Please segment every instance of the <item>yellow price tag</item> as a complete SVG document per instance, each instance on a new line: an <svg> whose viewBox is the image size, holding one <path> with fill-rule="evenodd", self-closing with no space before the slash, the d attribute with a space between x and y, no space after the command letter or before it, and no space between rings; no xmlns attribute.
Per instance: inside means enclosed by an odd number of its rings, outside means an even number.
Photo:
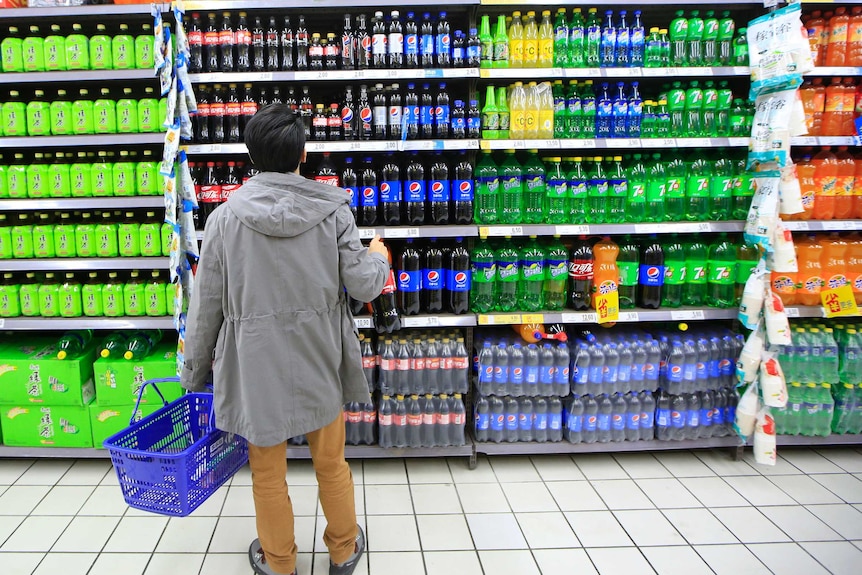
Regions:
<svg viewBox="0 0 862 575"><path fill-rule="evenodd" d="M545 323L543 314L522 314L521 319L523 324L541 324Z"/></svg>
<svg viewBox="0 0 862 575"><path fill-rule="evenodd" d="M821 298L826 317L856 316L859 315L859 310L856 304L852 288L848 283L838 288L821 290Z"/></svg>
<svg viewBox="0 0 862 575"><path fill-rule="evenodd" d="M606 294L595 294L595 308L597 312L598 320L599 324L615 322L619 321L619 297L618 290L613 290Z"/></svg>
<svg viewBox="0 0 862 575"><path fill-rule="evenodd" d="M487 239L487 238L489 234L489 227L487 226L480 226L478 230L480 239Z"/></svg>

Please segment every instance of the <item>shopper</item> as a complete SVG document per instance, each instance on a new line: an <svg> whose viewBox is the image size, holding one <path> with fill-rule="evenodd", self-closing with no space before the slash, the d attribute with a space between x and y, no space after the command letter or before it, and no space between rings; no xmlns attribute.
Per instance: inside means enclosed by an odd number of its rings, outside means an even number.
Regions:
<svg viewBox="0 0 862 575"><path fill-rule="evenodd" d="M251 565L258 574L295 574L297 552L292 505L286 483L286 439L306 434L319 484L319 496L328 524L323 538L330 552L330 575L351 575L365 548L364 532L357 526L352 473L344 458L345 430L341 405L348 402L368 403L369 396L362 368L359 341L348 306L345 291L358 300L369 301L381 293L389 271L387 251L378 237L367 249L362 246L345 191L300 177L299 166L306 159L303 123L285 104L272 104L261 109L247 124L245 138L251 160L260 172L209 215L186 326L184 388L200 391L212 366L214 377L216 425L248 439L258 536L249 549Z"/></svg>

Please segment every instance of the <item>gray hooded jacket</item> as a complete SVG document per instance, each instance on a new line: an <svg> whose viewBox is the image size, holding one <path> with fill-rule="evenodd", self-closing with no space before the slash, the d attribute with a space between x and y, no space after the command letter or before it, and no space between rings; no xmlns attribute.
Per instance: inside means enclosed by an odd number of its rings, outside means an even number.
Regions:
<svg viewBox="0 0 862 575"><path fill-rule="evenodd" d="M389 272L388 261L378 254L371 254L362 246L345 190L315 182L295 174L261 173L245 184L209 216L186 324L185 365L181 378L185 389L201 390L211 365L213 369L217 428L238 434L257 446L272 446L293 437L322 428L340 415L343 403L370 400L362 368L359 342L343 289L360 301L369 301L380 294Z"/></svg>

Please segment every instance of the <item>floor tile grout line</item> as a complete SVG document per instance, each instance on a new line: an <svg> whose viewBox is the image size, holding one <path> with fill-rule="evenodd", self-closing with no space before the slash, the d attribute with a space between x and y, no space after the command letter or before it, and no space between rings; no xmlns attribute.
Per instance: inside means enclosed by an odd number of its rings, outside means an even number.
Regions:
<svg viewBox="0 0 862 575"><path fill-rule="evenodd" d="M832 573L832 571L816 557L811 553L797 541L795 540L789 543L795 545L799 548L806 554L810 557L828 573ZM758 545L756 544L743 544L749 551L753 555L760 561L760 557L751 549L750 550L750 545ZM765 564L761 559L761 563ZM767 569L770 568L766 565ZM774 573L771 569L769 570Z"/></svg>
<svg viewBox="0 0 862 575"><path fill-rule="evenodd" d="M467 527L471 542L473 546L473 552L474 552L481 571L483 575L491 575L485 573L485 569L481 560L481 556L475 542L475 539L471 528L467 518L467 514L462 501L460 493L457 488L451 468L451 462L447 459L447 467L453 479L453 486L457 500L461 509L461 514ZM427 566L426 568L426 575L427 575ZM487 463L490 467L490 462Z"/></svg>

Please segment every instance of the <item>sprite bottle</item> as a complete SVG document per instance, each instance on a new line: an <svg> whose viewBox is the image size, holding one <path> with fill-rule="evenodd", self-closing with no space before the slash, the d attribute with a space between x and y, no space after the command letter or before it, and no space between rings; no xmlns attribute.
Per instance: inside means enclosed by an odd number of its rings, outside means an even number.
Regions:
<svg viewBox="0 0 862 575"><path fill-rule="evenodd" d="M471 265L472 285L470 297L471 309L472 313L487 313L493 310L495 303L496 260L494 253L485 240L481 240L475 247L471 254Z"/></svg>
<svg viewBox="0 0 862 575"><path fill-rule="evenodd" d="M567 297L568 259L568 253L565 247L560 241L560 236L554 236L553 240L545 249L545 276L542 294L545 308L551 311L561 311L565 305Z"/></svg>
<svg viewBox="0 0 862 575"><path fill-rule="evenodd" d="M524 311L540 311L543 307L543 294L545 275L545 253L538 244L535 236L530 236L529 240L520 251L520 272L517 291L520 309Z"/></svg>
<svg viewBox="0 0 862 575"><path fill-rule="evenodd" d="M569 212L569 206L568 183L567 176L564 172L562 166L562 159L559 157L546 158L549 163L546 175L546 193L547 197L546 202L547 208L546 219L547 223L554 224L560 224L564 223L568 220Z"/></svg>
<svg viewBox="0 0 862 575"><path fill-rule="evenodd" d="M627 170L628 185L625 212L625 221L636 223L646 221L646 201L647 175L641 154L634 154L632 163Z"/></svg>
<svg viewBox="0 0 862 575"><path fill-rule="evenodd" d="M495 310L505 312L513 311L518 306L518 284L520 276L520 262L518 250L512 244L510 236L506 236L503 244L495 253L496 267L495 290Z"/></svg>

